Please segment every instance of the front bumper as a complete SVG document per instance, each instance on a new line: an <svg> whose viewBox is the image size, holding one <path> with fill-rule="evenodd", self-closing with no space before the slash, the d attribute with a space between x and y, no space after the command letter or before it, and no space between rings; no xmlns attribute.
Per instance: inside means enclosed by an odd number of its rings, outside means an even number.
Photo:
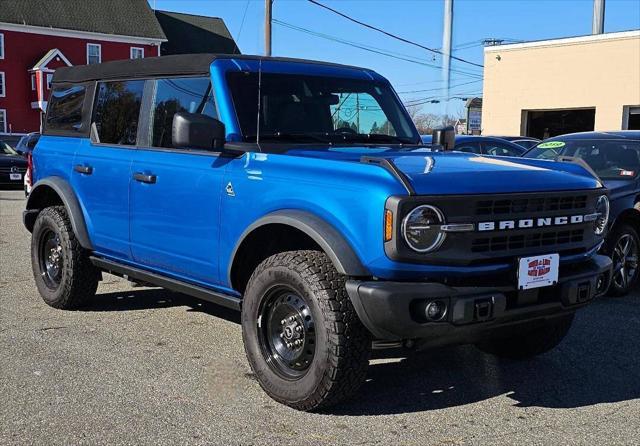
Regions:
<svg viewBox="0 0 640 446"><path fill-rule="evenodd" d="M576 265L561 267L558 285L522 291L518 291L514 285L493 287L455 286L432 282L414 283L405 282L348 280L345 287L362 322L375 337L384 340L419 339L428 338L432 345L441 345L455 343L473 343L503 328L507 328L568 314L587 304L595 297L606 291L611 275L611 259L601 255L594 255L591 259ZM442 320L437 322L428 321L424 313L425 304L435 300L446 303L447 311Z"/></svg>

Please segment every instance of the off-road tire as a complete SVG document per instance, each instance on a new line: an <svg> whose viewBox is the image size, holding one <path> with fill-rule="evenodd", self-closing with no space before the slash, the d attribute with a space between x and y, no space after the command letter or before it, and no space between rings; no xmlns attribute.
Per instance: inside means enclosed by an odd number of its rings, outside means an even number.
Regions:
<svg viewBox="0 0 640 446"><path fill-rule="evenodd" d="M301 250L276 254L263 261L252 274L247 285L242 306L242 326L245 351L250 365L259 383L266 393L275 400L298 410L311 411L331 406L353 395L365 380L371 348L371 338L367 329L362 325L346 292L344 276L339 274L328 257L320 251ZM259 321L260 309L270 290L283 285L289 287L303 297L309 305L315 324L315 355L303 376L295 379L285 379L267 362L259 336Z"/></svg>
<svg viewBox="0 0 640 446"><path fill-rule="evenodd" d="M41 296L48 305L55 308L68 310L77 308L86 304L89 299L95 295L101 273L90 262L87 251L81 247L73 231L66 209L62 206L47 207L39 213L33 228L31 246L31 254L32 268L36 285ZM44 273L40 259L41 254L40 240L45 232L53 232L59 236L62 256L62 264L60 284L55 289L48 286L44 278Z"/></svg>
<svg viewBox="0 0 640 446"><path fill-rule="evenodd" d="M606 255L613 259L615 262L615 249L618 242L623 236L627 235L633 238L636 248L640 247L640 238L636 229L632 226L626 223L623 223L616 226L612 232L607 236L607 240L604 251ZM607 292L608 296L621 297L626 295L637 285L640 274L640 267L636 266L635 273L628 281L626 287L619 286L616 282L616 264L614 264L609 288ZM637 264L640 259L636 259L636 264Z"/></svg>
<svg viewBox="0 0 640 446"><path fill-rule="evenodd" d="M571 314L546 321L541 325L532 330L528 330L518 335L512 335L508 337L491 339L483 342L476 345L479 349L486 353L502 358L517 360L528 359L549 351L556 347L564 339L572 325L575 314Z"/></svg>

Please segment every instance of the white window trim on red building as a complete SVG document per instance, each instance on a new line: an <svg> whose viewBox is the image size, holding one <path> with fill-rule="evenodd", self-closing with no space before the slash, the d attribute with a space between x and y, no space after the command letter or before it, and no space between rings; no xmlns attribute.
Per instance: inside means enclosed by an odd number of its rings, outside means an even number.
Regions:
<svg viewBox="0 0 640 446"><path fill-rule="evenodd" d="M4 116L3 117L2 121L3 125L3 127L0 127L0 133L3 134L7 134L8 121L7 118L7 113L6 109L0 109L0 115Z"/></svg>
<svg viewBox="0 0 640 446"><path fill-rule="evenodd" d="M130 58L133 59L137 58L138 57L134 57L134 51L140 51L141 55L140 59L141 58L144 58L145 56L143 47L133 47L133 45L130 49Z"/></svg>
<svg viewBox="0 0 640 446"><path fill-rule="evenodd" d="M6 89L7 91L6 83L6 79L5 72L0 72L0 80L1 78L0 87L1 85L0 93L0 97L6 97Z"/></svg>
<svg viewBox="0 0 640 446"><path fill-rule="evenodd" d="M5 57L5 51L4 38L4 34L2 33L0 33L0 59L4 59Z"/></svg>
<svg viewBox="0 0 640 446"><path fill-rule="evenodd" d="M88 64L97 63L101 63L102 61L102 46L101 44L91 43L87 43L86 46L86 62L88 66ZM97 54L97 58L98 58L97 62L90 62L90 57L96 57L90 55L90 48L96 48L98 49Z"/></svg>

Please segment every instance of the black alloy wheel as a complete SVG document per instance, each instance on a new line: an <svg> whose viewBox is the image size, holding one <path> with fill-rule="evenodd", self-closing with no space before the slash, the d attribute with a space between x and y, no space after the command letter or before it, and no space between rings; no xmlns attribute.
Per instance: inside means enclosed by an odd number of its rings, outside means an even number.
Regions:
<svg viewBox="0 0 640 446"><path fill-rule="evenodd" d="M610 294L621 296L627 294L635 285L638 279L638 260L640 252L640 244L637 234L634 229L629 226L623 225L615 234L613 248L610 255L613 263L613 272L610 290Z"/></svg>

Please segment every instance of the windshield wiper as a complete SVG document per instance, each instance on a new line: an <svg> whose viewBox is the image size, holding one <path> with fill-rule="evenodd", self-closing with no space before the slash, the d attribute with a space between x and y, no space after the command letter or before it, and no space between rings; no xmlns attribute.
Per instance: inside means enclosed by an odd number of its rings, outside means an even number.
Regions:
<svg viewBox="0 0 640 446"><path fill-rule="evenodd" d="M400 137L391 135L374 133L367 134L355 133L349 133L345 132L336 134L346 141L354 142L377 143L388 143L411 144L416 144L416 142L410 138L404 137Z"/></svg>
<svg viewBox="0 0 640 446"><path fill-rule="evenodd" d="M331 143L330 139L316 134L310 133L299 133L277 132L271 133L260 133L260 140L278 140L290 142L295 141L311 141L325 143ZM244 138L248 141L255 140L256 135L249 135Z"/></svg>

